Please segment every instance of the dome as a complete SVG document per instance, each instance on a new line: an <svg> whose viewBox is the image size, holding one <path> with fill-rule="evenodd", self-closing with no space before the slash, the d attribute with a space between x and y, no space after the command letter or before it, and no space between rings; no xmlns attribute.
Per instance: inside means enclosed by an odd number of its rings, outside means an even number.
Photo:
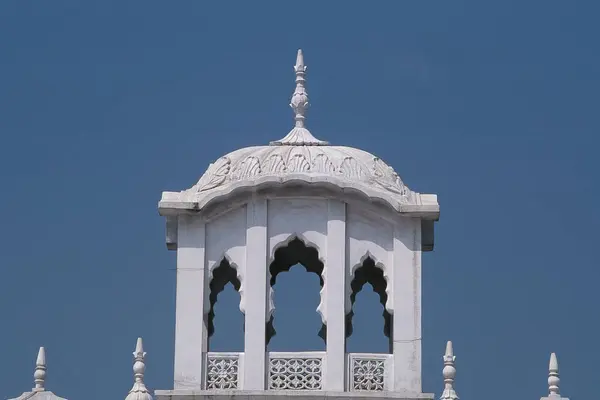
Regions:
<svg viewBox="0 0 600 400"><path fill-rule="evenodd" d="M199 199L209 195L215 191L229 191L245 186L255 186L264 183L284 183L290 181L313 183L320 182L334 184L343 188L354 188L369 192L375 196L377 191L394 198L400 204L415 204L416 199L415 194L405 186L395 171L381 159L365 151L351 147L320 145L285 145L258 146L239 149L220 158L210 166L194 187L190 191Z"/></svg>
<svg viewBox="0 0 600 400"><path fill-rule="evenodd" d="M414 214L429 219L437 219L439 212L436 196L419 194L410 190L402 181L394 169L376 156L360 149L331 145L327 142L315 138L305 125L305 115L309 104L305 83L306 68L301 50L299 50L295 67L296 85L290 104L295 116L295 125L286 136L265 146L256 146L239 149L221 157L212 163L194 186L182 192L164 192L158 207L162 215L177 214L179 210L200 211L213 202L224 201L236 194L280 187L301 186L305 189L314 188L327 189L332 193L336 192L342 196L359 194L371 201L385 204L397 212Z"/></svg>

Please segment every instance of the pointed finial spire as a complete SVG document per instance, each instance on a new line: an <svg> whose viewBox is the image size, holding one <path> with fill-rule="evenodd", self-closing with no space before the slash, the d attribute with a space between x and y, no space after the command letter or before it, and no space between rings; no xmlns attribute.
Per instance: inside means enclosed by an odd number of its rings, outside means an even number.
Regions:
<svg viewBox="0 0 600 400"><path fill-rule="evenodd" d="M549 375L548 379L549 391L549 396L560 396L559 386L560 382L558 367L558 363L557 358L555 353L551 353L549 364Z"/></svg>
<svg viewBox="0 0 600 400"><path fill-rule="evenodd" d="M134 375L134 384L125 400L152 400L152 397L149 392L144 383L145 363L145 358L146 352L144 352L142 338L138 337L136 344L136 347L133 353L134 359L133 369Z"/></svg>
<svg viewBox="0 0 600 400"><path fill-rule="evenodd" d="M560 383L558 363L557 357L555 353L551 353L549 364L549 370L548 381L549 393L546 397L542 397L541 400L569 400L569 399L560 395L559 385Z"/></svg>
<svg viewBox="0 0 600 400"><path fill-rule="evenodd" d="M301 49L299 49L297 54L296 63L294 67L296 75L296 88L292 96L290 105L295 114L295 126L299 128L304 128L305 115L309 105L308 93L306 92L305 83L305 79L306 67L304 63L304 57Z"/></svg>
<svg viewBox="0 0 600 400"><path fill-rule="evenodd" d="M309 106L309 100L305 85L305 76L307 67L304 63L304 58L302 50L300 48L297 53L296 63L294 69L296 76L296 87L291 99L290 106L294 110L295 127L282 139L269 143L272 145L297 145L301 146L310 145L327 145L327 142L316 139L305 126L306 112Z"/></svg>
<svg viewBox="0 0 600 400"><path fill-rule="evenodd" d="M18 397L7 400L33 400L41 398L45 400L67 400L56 395L50 391L46 390L45 386L46 370L46 356L44 347L40 347L37 355L34 376L35 387L31 389L31 391L23 393Z"/></svg>
<svg viewBox="0 0 600 400"><path fill-rule="evenodd" d="M36 392L45 390L44 386L46 375L46 363L45 348L40 346L38 353L36 361L36 365L34 375L34 379L35 387L31 390Z"/></svg>
<svg viewBox="0 0 600 400"><path fill-rule="evenodd" d="M454 382L456 374L455 361L455 357L453 351L453 346L451 341L448 341L446 347L445 355L443 357L444 364L443 373L445 387L443 392L440 398L442 400L455 400L459 399L459 398L454 388Z"/></svg>
<svg viewBox="0 0 600 400"><path fill-rule="evenodd" d="M133 367L135 382L143 382L143 380L145 369L145 357L146 353L143 349L143 342L141 336L137 340L135 350L133 354L134 358L134 363Z"/></svg>

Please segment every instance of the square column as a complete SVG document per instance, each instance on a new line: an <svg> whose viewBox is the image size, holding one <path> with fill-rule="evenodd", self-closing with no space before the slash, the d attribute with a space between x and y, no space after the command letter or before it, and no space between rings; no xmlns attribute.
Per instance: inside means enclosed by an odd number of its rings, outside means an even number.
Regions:
<svg viewBox="0 0 600 400"><path fill-rule="evenodd" d="M244 368L242 389L247 390L265 390L266 374L266 329L268 293L270 289L269 276L267 272L268 255L267 226L267 200L254 198L247 206L246 251L246 260L243 286L245 310Z"/></svg>
<svg viewBox="0 0 600 400"><path fill-rule="evenodd" d="M205 225L201 218L190 216L178 216L178 233L176 283L176 313L175 346L174 389L202 389L204 356L207 350L207 328L204 307L207 286L205 264Z"/></svg>
<svg viewBox="0 0 600 400"><path fill-rule="evenodd" d="M393 254L394 275L393 280L393 327L392 332L393 338L394 381L393 391L399 391L405 390L412 393L422 393L421 376L421 240L420 220L416 218L407 218L400 222L406 226L394 228Z"/></svg>
<svg viewBox="0 0 600 400"><path fill-rule="evenodd" d="M325 269L325 293L326 339L326 361L327 365L325 379L325 390L343 392L345 385L345 360L346 356L345 323L346 281L347 270L346 265L346 206L344 202L329 199L328 204L327 242Z"/></svg>

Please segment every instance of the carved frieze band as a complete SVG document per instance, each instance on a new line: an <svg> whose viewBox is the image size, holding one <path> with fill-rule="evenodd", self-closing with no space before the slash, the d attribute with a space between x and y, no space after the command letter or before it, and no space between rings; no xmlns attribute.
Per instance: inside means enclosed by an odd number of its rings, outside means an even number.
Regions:
<svg viewBox="0 0 600 400"><path fill-rule="evenodd" d="M261 176L274 175L281 175L295 173L316 173L342 177L351 180L356 180L375 185L382 189L395 193L404 197L407 202L411 200L413 192L405 186L394 170L380 159L375 157L370 162L369 166L350 156L343 157L335 163L324 153L318 153L313 156L307 153L290 152L285 157L280 153L269 154L264 157L248 156L240 162L234 163L226 156L220 158L215 163L210 165L208 169L197 184L197 192L207 191L230 182L256 178Z"/></svg>

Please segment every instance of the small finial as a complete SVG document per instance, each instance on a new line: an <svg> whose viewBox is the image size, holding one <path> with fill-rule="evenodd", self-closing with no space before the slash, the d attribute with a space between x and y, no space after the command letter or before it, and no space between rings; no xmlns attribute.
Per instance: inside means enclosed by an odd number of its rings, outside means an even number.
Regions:
<svg viewBox="0 0 600 400"><path fill-rule="evenodd" d="M560 396L559 386L560 382L558 367L558 361L555 353L551 353L549 364L549 375L548 379L549 391L549 396Z"/></svg>
<svg viewBox="0 0 600 400"><path fill-rule="evenodd" d="M305 126L306 112L309 106L309 100L305 85L305 75L307 67L304 63L304 58L302 50L300 48L297 53L296 63L294 69L296 76L296 87L291 99L290 106L294 112L295 126L284 138L277 141L271 142L271 145L327 145L327 142L316 139Z"/></svg>
<svg viewBox="0 0 600 400"><path fill-rule="evenodd" d="M133 354L134 356L134 363L133 368L135 380L137 382L143 382L143 380L145 369L145 364L144 359L146 354L143 349L143 343L141 337L137 339L136 348Z"/></svg>
<svg viewBox="0 0 600 400"><path fill-rule="evenodd" d="M34 375L34 379L35 387L31 390L36 391L44 391L44 384L46 376L46 362L45 351L44 347L40 347L38 353L36 361L36 365Z"/></svg>
<svg viewBox="0 0 600 400"><path fill-rule="evenodd" d="M301 49L299 49L297 55L296 63L294 67L296 75L296 88L292 96L290 105L295 114L296 127L300 128L304 128L305 115L309 105L308 93L306 92L305 85L305 77L306 67L304 64L304 57Z"/></svg>
<svg viewBox="0 0 600 400"><path fill-rule="evenodd" d="M133 369L134 375L134 384L125 400L152 400L152 397L149 392L144 383L145 363L145 358L146 352L144 352L142 338L138 337L136 344L136 347L133 353L134 359Z"/></svg>
<svg viewBox="0 0 600 400"><path fill-rule="evenodd" d="M440 398L442 400L455 400L459 399L459 398L454 388L454 382L456 374L455 361L455 357L453 351L453 346L451 341L448 341L446 347L445 355L443 357L444 364L443 373L445 387L443 392Z"/></svg>

